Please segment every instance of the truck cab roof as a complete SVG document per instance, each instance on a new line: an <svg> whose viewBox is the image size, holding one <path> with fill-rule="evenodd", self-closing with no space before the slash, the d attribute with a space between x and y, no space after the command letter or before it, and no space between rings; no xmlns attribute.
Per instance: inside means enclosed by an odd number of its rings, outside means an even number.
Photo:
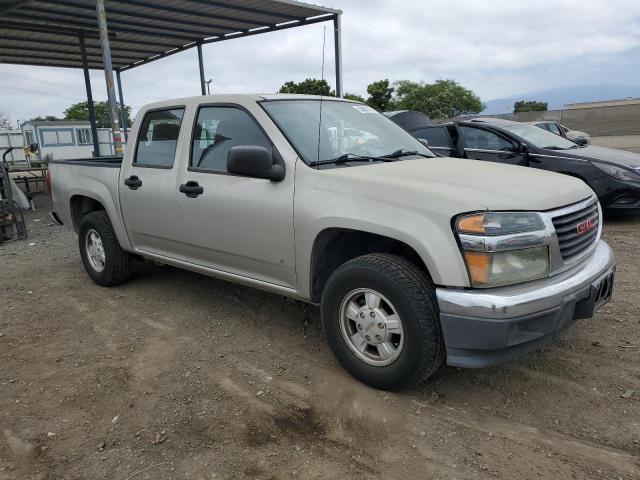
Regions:
<svg viewBox="0 0 640 480"><path fill-rule="evenodd" d="M347 99L328 96L293 94L283 94L279 93L271 94L248 93L244 94L220 94L203 96L201 95L174 99L156 102L145 105L142 109L144 111L181 105L194 104L219 103L240 103L248 101L258 102L263 101L292 100L310 100L339 101L357 103Z"/></svg>

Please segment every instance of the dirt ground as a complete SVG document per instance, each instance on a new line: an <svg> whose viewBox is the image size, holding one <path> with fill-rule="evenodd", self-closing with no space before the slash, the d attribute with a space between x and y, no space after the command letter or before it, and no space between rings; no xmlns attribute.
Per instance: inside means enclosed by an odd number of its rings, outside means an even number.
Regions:
<svg viewBox="0 0 640 480"><path fill-rule="evenodd" d="M640 260L637 243L640 218L607 219L604 235L615 250L619 267L614 300L593 319L579 322L549 349L503 366L476 371L447 368L416 389L399 393L378 392L351 379L335 362L322 336L317 308L289 302L282 298L169 267L141 263L130 283L110 290L91 283L79 259L75 235L51 223L44 208L28 214L29 240L0 245L0 480L49 479L378 479L640 479Z"/></svg>

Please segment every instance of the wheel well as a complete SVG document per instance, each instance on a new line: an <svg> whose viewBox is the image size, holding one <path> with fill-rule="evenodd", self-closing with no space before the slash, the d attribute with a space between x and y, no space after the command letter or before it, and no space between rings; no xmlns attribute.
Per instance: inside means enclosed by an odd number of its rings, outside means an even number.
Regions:
<svg viewBox="0 0 640 480"><path fill-rule="evenodd" d="M74 195L70 201L70 205L71 213L75 230L78 231L81 220L87 214L96 211L104 211L105 209L103 205L98 201L90 197L79 195Z"/></svg>
<svg viewBox="0 0 640 480"><path fill-rule="evenodd" d="M429 275L428 269L421 258L414 249L405 243L391 238L367 232L340 228L331 228L323 231L318 235L314 243L311 259L311 298L313 302L319 302L324 288L329 277L339 266L352 259L370 253L385 253L397 255L413 263Z"/></svg>

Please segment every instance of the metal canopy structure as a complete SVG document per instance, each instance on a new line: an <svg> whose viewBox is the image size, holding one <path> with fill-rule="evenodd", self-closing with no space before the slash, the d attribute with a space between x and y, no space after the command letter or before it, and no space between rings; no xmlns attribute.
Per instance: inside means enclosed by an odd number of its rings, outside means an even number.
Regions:
<svg viewBox="0 0 640 480"><path fill-rule="evenodd" d="M195 47L197 51L202 95L206 93L202 51L202 45L328 21L334 22L336 75L336 93L342 97L341 22L342 11L288 0L0 0L0 63L71 68L82 68L84 72L96 154L98 150L95 117L89 74L90 69L104 69L115 137L120 134L117 125L120 119L125 129L124 116L115 119L115 99L113 76L115 70L119 93L119 103L124 104L120 73Z"/></svg>

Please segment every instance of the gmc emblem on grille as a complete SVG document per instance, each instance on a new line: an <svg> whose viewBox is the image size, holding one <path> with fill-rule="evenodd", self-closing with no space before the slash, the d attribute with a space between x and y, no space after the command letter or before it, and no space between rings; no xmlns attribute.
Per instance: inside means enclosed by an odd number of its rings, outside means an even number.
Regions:
<svg viewBox="0 0 640 480"><path fill-rule="evenodd" d="M587 233L594 228L595 224L595 220L593 219L589 219L585 221L577 224L576 228L577 232L579 235L583 235Z"/></svg>

